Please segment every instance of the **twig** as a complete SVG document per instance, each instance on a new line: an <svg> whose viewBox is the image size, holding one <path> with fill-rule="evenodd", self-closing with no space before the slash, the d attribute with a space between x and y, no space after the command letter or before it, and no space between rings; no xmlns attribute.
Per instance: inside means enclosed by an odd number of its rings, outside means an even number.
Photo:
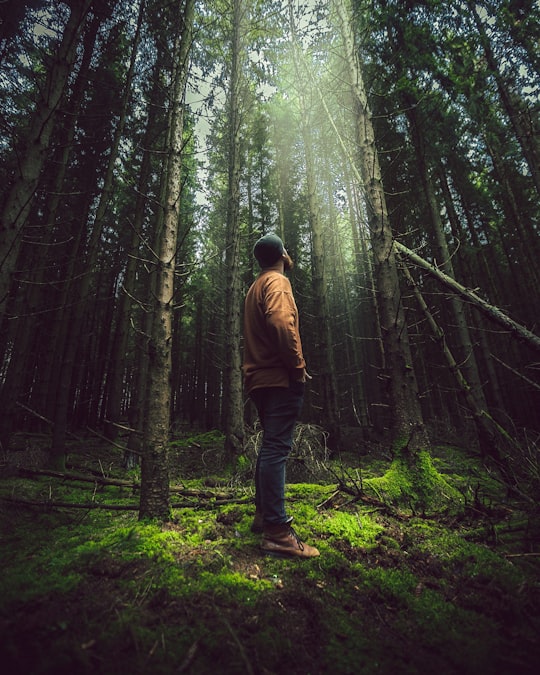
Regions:
<svg viewBox="0 0 540 675"><path fill-rule="evenodd" d="M330 504L333 499L340 493L340 489L339 488L336 490L327 498L320 504L315 508L319 509L326 508L327 505Z"/></svg>
<svg viewBox="0 0 540 675"><path fill-rule="evenodd" d="M119 429L130 432L135 434L142 435L141 431L112 421L105 418L105 422Z"/></svg>
<svg viewBox="0 0 540 675"><path fill-rule="evenodd" d="M96 483L107 486L128 487L132 489L139 489L140 485L137 483L120 479L114 479L103 476L90 476L69 472L60 472L44 469L32 469L21 467L18 470L19 474L25 476L45 476L62 480L71 480L85 482Z"/></svg>
<svg viewBox="0 0 540 675"><path fill-rule="evenodd" d="M540 390L540 385L516 370L491 353L490 354L491 357L504 367L511 371L511 372L536 389Z"/></svg>
<svg viewBox="0 0 540 675"><path fill-rule="evenodd" d="M178 671L180 673L187 672L191 665L195 657L199 644L199 640L196 640L189 649L187 654Z"/></svg>
<svg viewBox="0 0 540 675"><path fill-rule="evenodd" d="M252 666L248 658L244 648L237 635L232 628L228 621L222 615L221 617L220 617L222 621L231 635L239 650L242 659L245 665L246 672L250 675L254 675L254 671Z"/></svg>
<svg viewBox="0 0 540 675"><path fill-rule="evenodd" d="M108 438L104 435L97 431L87 426L86 429L94 435L110 444L124 452L130 452L142 456L142 453L136 451L130 448L128 448L115 442Z"/></svg>
<svg viewBox="0 0 540 675"><path fill-rule="evenodd" d="M53 426L53 422L49 419L40 414L36 411L32 409L20 402L18 402L15 404L30 413L50 426ZM72 437L79 441L83 440L75 434L68 431L67 434Z"/></svg>

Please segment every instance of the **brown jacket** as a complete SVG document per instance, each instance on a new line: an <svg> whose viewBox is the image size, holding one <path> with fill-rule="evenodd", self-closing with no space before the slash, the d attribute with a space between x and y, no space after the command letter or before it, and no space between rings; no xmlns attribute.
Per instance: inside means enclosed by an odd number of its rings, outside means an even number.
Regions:
<svg viewBox="0 0 540 675"><path fill-rule="evenodd" d="M288 387L290 380L300 380L303 376L305 365L299 331L298 312L290 283L287 277L274 267L263 270L250 288L246 296L244 310L244 363L243 367L246 393L261 387Z"/></svg>

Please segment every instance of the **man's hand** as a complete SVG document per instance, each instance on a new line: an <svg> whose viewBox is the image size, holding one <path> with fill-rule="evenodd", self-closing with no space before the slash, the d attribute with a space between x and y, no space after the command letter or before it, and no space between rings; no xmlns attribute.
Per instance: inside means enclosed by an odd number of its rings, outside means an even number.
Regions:
<svg viewBox="0 0 540 675"><path fill-rule="evenodd" d="M306 383L307 381L312 379L312 376L308 373L306 369L304 367L302 377L300 381L303 383Z"/></svg>

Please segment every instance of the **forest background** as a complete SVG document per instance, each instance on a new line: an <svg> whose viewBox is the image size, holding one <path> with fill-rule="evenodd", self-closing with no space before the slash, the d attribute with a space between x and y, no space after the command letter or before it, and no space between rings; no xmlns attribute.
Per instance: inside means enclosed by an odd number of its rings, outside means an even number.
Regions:
<svg viewBox="0 0 540 675"><path fill-rule="evenodd" d="M2 321L1 428L3 452L8 452L15 431L51 433L49 464L63 467L68 434L91 428L114 442L121 428L131 428L126 461L148 457L147 485L152 483L142 512L164 516L168 505L148 495L167 489L166 452L170 429L222 429L227 453L233 460L243 453L245 426L254 424L253 410L244 401L241 376L241 310L243 295L257 272L250 252L255 240L269 230L279 233L297 264L291 278L299 306L306 357L312 375L303 420L324 428L331 452L340 451L342 429L359 426L367 439L389 438L395 450L429 448L430 437L459 438L495 462L510 483L515 449L533 444L539 429L538 338L534 335L539 311L538 208L540 149L538 142L538 2L363 3L263 2L44 2L2 3L2 227L0 240Z"/></svg>
<svg viewBox="0 0 540 675"><path fill-rule="evenodd" d="M432 1L196 0L7 0L0 3L0 212L0 530L4 571L0 584L2 662L9 672L216 672L282 672L533 673L538 662L539 411L539 74L540 2L529 0ZM296 264L291 274L310 379L288 475L287 504L323 554L315 562L263 561L250 528L253 513L252 474L261 429L242 389L242 305L245 292L258 272L251 250L259 235L278 232Z"/></svg>

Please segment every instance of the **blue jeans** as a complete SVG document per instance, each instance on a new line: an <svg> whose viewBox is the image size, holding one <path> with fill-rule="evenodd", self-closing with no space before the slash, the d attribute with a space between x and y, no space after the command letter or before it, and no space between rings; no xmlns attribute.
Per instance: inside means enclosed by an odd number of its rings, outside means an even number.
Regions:
<svg viewBox="0 0 540 675"><path fill-rule="evenodd" d="M250 395L257 409L263 431L262 445L259 451L255 473L256 507L263 515L264 521L271 524L281 524L289 522L285 509L285 485L286 461L291 450L295 425L302 407L304 395L304 383L292 380L289 387L272 387L255 389Z"/></svg>

